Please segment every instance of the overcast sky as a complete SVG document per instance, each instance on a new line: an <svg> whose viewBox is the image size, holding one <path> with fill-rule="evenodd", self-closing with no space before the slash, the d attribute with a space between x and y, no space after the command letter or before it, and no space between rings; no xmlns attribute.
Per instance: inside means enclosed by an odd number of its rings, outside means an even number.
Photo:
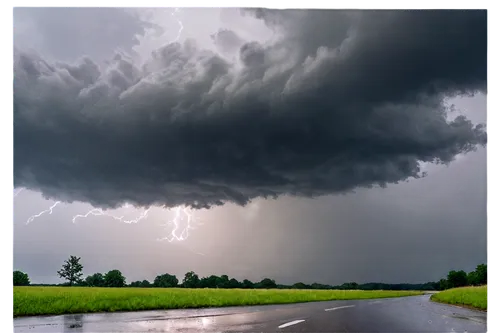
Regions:
<svg viewBox="0 0 500 333"><path fill-rule="evenodd" d="M472 270L486 259L486 11L389 12L209 9L64 9L14 9L14 194L14 268L27 272L34 283L59 283L56 272L69 255L81 256L85 275L120 268L129 282L167 273L179 276L192 269L201 276L226 274L239 280L271 277L281 283L406 282L417 283L441 279L450 269ZM183 210L176 235L185 240L158 241L172 235L173 224L162 225L176 217L176 208L187 205L194 219L187 238ZM103 209L108 215L73 219L94 209ZM27 223L30 217L48 209L59 200L59 205ZM141 216L146 216L136 223L123 223Z"/></svg>

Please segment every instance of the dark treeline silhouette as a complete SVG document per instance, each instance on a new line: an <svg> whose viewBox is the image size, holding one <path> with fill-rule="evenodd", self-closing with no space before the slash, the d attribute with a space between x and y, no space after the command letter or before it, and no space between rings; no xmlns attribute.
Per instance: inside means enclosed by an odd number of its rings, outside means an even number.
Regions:
<svg viewBox="0 0 500 333"><path fill-rule="evenodd" d="M125 287L148 288L204 288L243 289L306 289L329 290L440 290L459 287L483 285L487 284L487 264L479 264L474 271L467 273L463 271L450 271L447 276L439 281L415 284L402 283L398 284L378 283L369 283L359 284L355 282L351 282L336 286L316 283L310 284L299 282L292 285L277 284L273 279L265 278L258 282L253 282L247 279L240 281L227 275L212 275L200 278L194 271L187 272L181 282L176 276L167 273L157 276L152 283L147 280L130 282L127 286L125 276L118 270L114 269L104 274L96 273L89 275L83 280L82 273L83 267L80 263L80 257L71 256L64 264L61 270L57 272L59 276L68 281L61 284L31 284L27 274L19 271L14 271L14 286L74 286L97 287Z"/></svg>

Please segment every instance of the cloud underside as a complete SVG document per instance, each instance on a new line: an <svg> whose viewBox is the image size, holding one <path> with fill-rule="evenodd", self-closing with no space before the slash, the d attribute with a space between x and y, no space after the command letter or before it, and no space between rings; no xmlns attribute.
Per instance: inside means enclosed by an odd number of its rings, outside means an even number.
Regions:
<svg viewBox="0 0 500 333"><path fill-rule="evenodd" d="M382 186L420 176L420 162L449 163L457 155L486 144L485 127L460 116L453 119L443 101L447 97L486 91L486 11L418 11L376 12L247 10L243 13L261 18L279 37L269 44L243 40L230 30L219 33L213 40L225 49L221 53L201 49L191 40L159 47L142 66L124 54L116 55L104 69L85 56L77 63L48 63L41 56L16 49L14 59L14 178L16 187L25 187L59 200L88 202L97 207L116 207L126 202L140 206L154 205L208 207L229 202L244 205L254 198L287 195L310 197L347 192L361 187Z"/></svg>

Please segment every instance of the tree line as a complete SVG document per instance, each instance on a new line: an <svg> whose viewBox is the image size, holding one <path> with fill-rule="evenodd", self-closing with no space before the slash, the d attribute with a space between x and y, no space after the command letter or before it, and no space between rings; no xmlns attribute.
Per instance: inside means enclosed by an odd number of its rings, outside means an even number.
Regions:
<svg viewBox="0 0 500 333"><path fill-rule="evenodd" d="M67 281L57 286L113 287L160 288L220 288L229 289L233 288L248 289L291 289L356 290L440 290L471 285L482 285L487 283L487 269L486 264L478 265L476 269L468 274L463 271L450 271L445 279L435 282L430 282L419 284L406 284L369 283L361 284L350 282L335 286L317 283L307 284L300 282L290 285L277 284L272 278L265 278L258 282L253 282L247 279L240 281L227 275L212 275L200 278L194 271L187 272L181 282L176 276L167 273L159 275L151 282L147 280L134 281L127 285L126 279L120 271L115 269L105 273L95 273L83 278L83 266L80 262L81 258L72 256L64 262L61 270L57 271L58 276ZM14 271L14 286L23 286L32 285L27 274L20 271Z"/></svg>

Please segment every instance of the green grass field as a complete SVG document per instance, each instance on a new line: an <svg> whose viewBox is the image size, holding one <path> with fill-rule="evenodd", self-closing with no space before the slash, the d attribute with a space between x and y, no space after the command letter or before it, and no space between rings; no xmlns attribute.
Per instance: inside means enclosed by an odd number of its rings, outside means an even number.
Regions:
<svg viewBox="0 0 500 333"><path fill-rule="evenodd" d="M316 301L382 298L419 295L423 292L403 291L315 290L282 290L272 289L268 290L228 289L219 289L143 288L96 288L74 287L14 287L14 316L51 315L78 313L129 311L164 309L195 308L294 303Z"/></svg>
<svg viewBox="0 0 500 333"><path fill-rule="evenodd" d="M469 307L482 310L487 310L487 286L480 286L478 287L466 287L450 289L440 292L431 296L431 300L438 302Z"/></svg>

